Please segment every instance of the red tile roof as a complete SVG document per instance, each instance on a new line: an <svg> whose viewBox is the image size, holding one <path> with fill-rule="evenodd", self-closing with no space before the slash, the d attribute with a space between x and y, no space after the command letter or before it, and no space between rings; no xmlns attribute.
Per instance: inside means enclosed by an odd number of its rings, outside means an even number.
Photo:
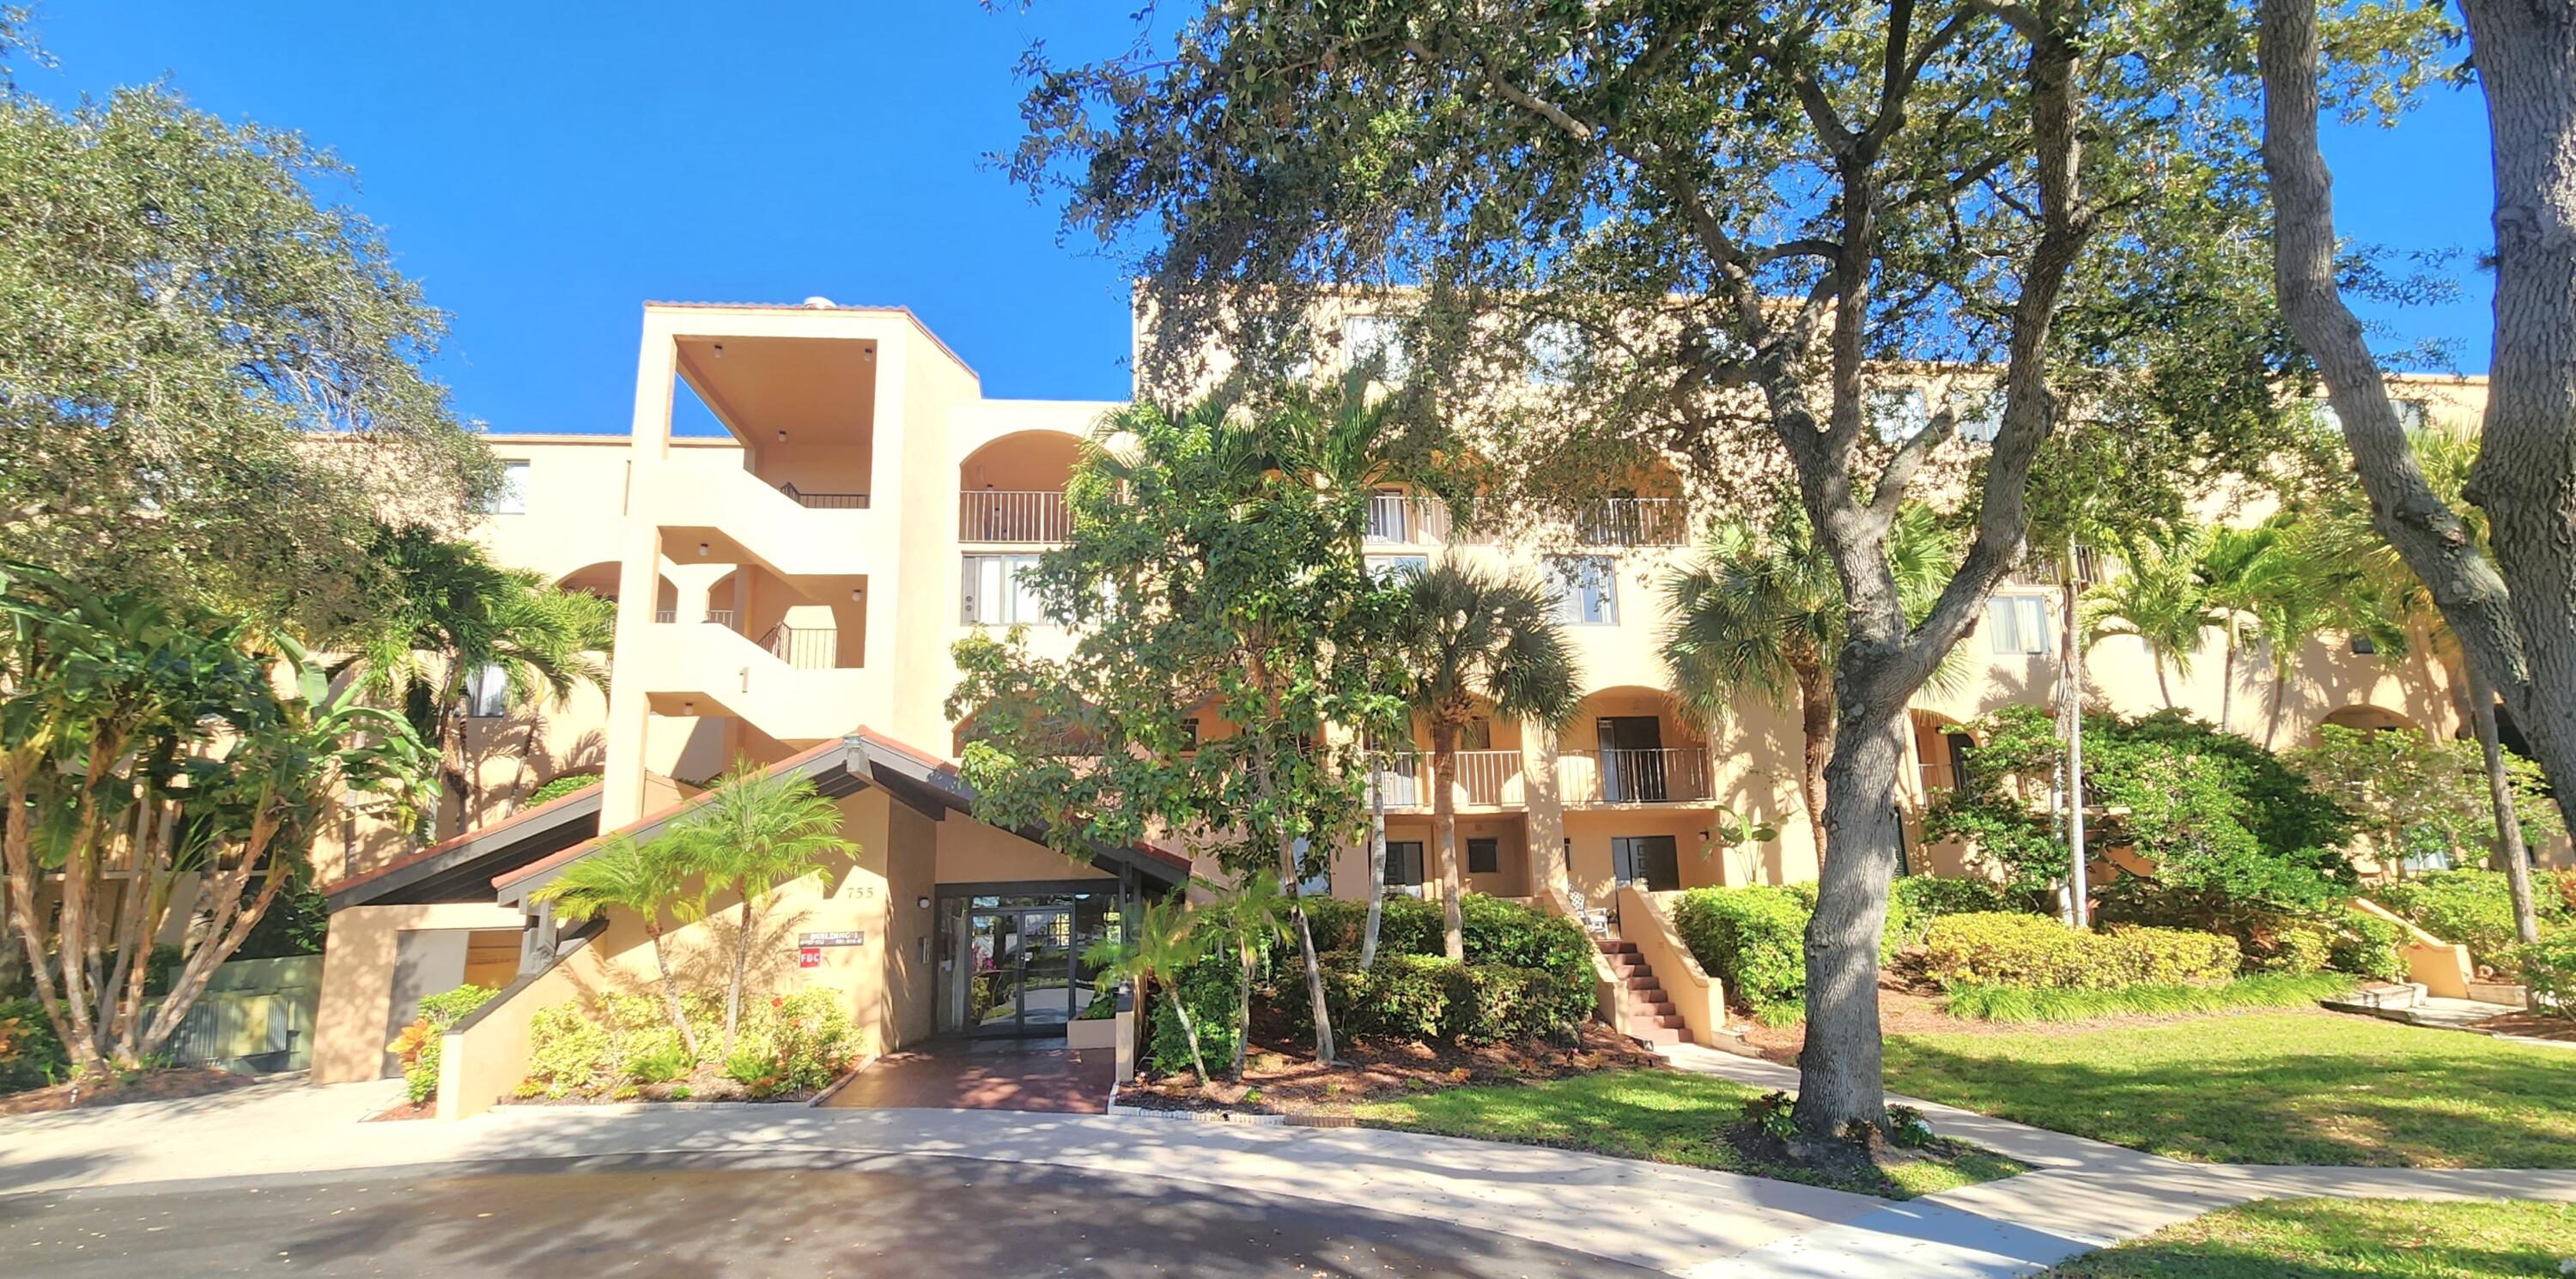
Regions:
<svg viewBox="0 0 2576 1279"><path fill-rule="evenodd" d="M575 860L612 835L634 833L704 801L709 792L703 792L644 815L614 831L604 831L598 836L529 864L505 872L492 879L493 887L499 888ZM764 772L773 773L816 759L829 752L844 749L843 740L833 739L817 745L770 766Z"/></svg>
<svg viewBox="0 0 2576 1279"><path fill-rule="evenodd" d="M468 831L399 858L365 873L330 883L324 891L337 894L452 850L467 843L529 821L600 789L602 784L596 782L556 797L543 804L523 810L499 821Z"/></svg>

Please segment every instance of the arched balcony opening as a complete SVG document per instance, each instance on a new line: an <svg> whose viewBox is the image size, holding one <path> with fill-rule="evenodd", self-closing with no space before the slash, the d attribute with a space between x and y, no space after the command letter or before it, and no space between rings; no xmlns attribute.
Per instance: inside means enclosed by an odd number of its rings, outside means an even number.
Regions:
<svg viewBox="0 0 2576 1279"><path fill-rule="evenodd" d="M959 541L966 543L1001 545L1050 545L1065 541L1071 524L1064 500L1064 488L1081 455L1081 439L1066 432L1030 429L1002 436L973 451L960 465Z"/></svg>

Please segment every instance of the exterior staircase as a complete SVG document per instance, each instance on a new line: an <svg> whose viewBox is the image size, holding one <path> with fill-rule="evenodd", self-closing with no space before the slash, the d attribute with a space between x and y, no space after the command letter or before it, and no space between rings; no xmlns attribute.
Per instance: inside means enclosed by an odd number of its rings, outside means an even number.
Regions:
<svg viewBox="0 0 2576 1279"><path fill-rule="evenodd" d="M1661 1046L1689 1042L1690 1036L1670 999L1635 944L1615 937L1595 935L1594 941L1622 988L1628 1033L1652 1045Z"/></svg>

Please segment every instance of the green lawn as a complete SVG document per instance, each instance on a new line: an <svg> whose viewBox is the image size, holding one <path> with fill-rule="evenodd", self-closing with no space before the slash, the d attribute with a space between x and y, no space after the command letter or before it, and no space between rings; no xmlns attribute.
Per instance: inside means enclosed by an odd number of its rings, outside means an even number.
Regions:
<svg viewBox="0 0 2576 1279"><path fill-rule="evenodd" d="M2026 1166L1975 1147L1943 1147L1923 1158L1889 1164L1882 1178L1862 1168L1838 1174L1763 1157L1726 1139L1740 1122L1740 1105L1762 1090L1720 1079L1663 1069L1603 1070L1546 1082L1451 1088L1400 1099L1359 1104L1349 1112L1363 1124L1455 1136L1541 1145L1803 1182L1894 1198L1908 1198L2027 1171Z"/></svg>
<svg viewBox="0 0 2576 1279"><path fill-rule="evenodd" d="M2521 1202L2416 1203L2393 1201L2286 1200L2258 1202L2201 1216L2124 1245L2089 1255L2047 1272L2041 1279L2349 1279L2365 1276L2422 1279L2532 1279L2562 1274L2562 1261L2576 1256L2576 1205Z"/></svg>
<svg viewBox="0 0 2576 1279"><path fill-rule="evenodd" d="M1885 1047L1889 1089L2010 1119L2181 1158L2202 1161L2444 1167L2576 1167L2576 1051L2508 1043L2468 1034L2318 1012L2234 1015L2080 1032L1913 1035L1891 1038Z"/></svg>

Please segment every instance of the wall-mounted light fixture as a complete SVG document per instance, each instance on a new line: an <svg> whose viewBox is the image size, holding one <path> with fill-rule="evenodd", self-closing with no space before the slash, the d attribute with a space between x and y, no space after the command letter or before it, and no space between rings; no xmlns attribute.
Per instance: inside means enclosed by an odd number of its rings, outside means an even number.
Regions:
<svg viewBox="0 0 2576 1279"><path fill-rule="evenodd" d="M694 714L694 703L690 701L684 701L682 704L682 710L684 714Z"/></svg>
<svg viewBox="0 0 2576 1279"><path fill-rule="evenodd" d="M710 550L710 543L702 542L697 545L697 552L700 556L704 556L708 554Z"/></svg>
<svg viewBox="0 0 2576 1279"><path fill-rule="evenodd" d="M776 440L781 443L786 442L788 435L786 431L782 430L776 432Z"/></svg>
<svg viewBox="0 0 2576 1279"><path fill-rule="evenodd" d="M928 909L931 905L931 900L927 895L917 897L917 907L923 909Z"/></svg>
<svg viewBox="0 0 2576 1279"><path fill-rule="evenodd" d="M850 593L850 598L854 601L862 599L863 593L863 588L853 588Z"/></svg>
<svg viewBox="0 0 2576 1279"><path fill-rule="evenodd" d="M713 358L721 360L724 354L724 345L721 343L716 343L711 345L711 351Z"/></svg>

